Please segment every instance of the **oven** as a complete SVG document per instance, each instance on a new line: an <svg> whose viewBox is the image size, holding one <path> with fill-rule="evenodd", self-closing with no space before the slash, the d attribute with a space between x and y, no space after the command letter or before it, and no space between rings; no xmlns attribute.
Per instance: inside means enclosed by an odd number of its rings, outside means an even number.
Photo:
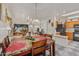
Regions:
<svg viewBox="0 0 79 59"><path fill-rule="evenodd" d="M79 41L79 24L78 24L74 25L74 27L73 38L74 41Z"/></svg>

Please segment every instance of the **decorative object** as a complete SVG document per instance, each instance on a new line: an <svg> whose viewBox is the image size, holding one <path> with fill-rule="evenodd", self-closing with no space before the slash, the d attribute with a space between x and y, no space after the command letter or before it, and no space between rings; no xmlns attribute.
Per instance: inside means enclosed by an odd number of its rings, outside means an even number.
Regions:
<svg viewBox="0 0 79 59"><path fill-rule="evenodd" d="M12 18L8 16L7 7L5 10L6 13L5 18L5 22L10 25L12 24Z"/></svg>
<svg viewBox="0 0 79 59"><path fill-rule="evenodd" d="M19 33L23 33L21 34L26 35L26 33L27 33L29 29L27 24L14 24L14 33L16 32Z"/></svg>
<svg viewBox="0 0 79 59"><path fill-rule="evenodd" d="M40 27L40 21L38 19L34 19L32 22L33 27L33 31L36 32L38 27L39 29Z"/></svg>

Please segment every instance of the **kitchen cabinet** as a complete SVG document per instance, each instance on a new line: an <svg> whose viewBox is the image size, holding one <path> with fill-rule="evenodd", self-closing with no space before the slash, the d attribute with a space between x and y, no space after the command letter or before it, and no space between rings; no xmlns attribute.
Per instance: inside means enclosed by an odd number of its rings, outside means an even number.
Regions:
<svg viewBox="0 0 79 59"><path fill-rule="evenodd" d="M68 36L68 40L73 40L73 36L75 31L74 30L74 25L79 24L79 21L69 21L71 22L66 22L65 24L66 32L66 36Z"/></svg>

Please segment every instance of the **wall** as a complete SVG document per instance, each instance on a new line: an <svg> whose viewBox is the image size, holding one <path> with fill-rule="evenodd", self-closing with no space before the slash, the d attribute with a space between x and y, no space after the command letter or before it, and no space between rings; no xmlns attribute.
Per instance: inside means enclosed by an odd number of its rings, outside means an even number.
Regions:
<svg viewBox="0 0 79 59"><path fill-rule="evenodd" d="M0 5L0 21L1 19L1 3Z"/></svg>
<svg viewBox="0 0 79 59"><path fill-rule="evenodd" d="M10 11L7 5L6 4L1 4L2 6L1 10L2 8L1 15L1 19L4 23L6 19L5 17L6 15L6 9L7 7L7 12L8 16L12 18L11 12Z"/></svg>
<svg viewBox="0 0 79 59"><path fill-rule="evenodd" d="M7 7L8 12L8 16L11 17L11 15L10 11L7 6L8 5L2 4L1 5L1 14L0 27L0 42L2 42L5 36L6 37L8 34L9 27L8 25L5 21L6 19L5 16L6 16L5 12L6 14L5 10Z"/></svg>
<svg viewBox="0 0 79 59"><path fill-rule="evenodd" d="M57 14L55 14L56 10L54 10L59 8L56 8L56 5L53 4L37 4L38 6L37 6L37 12L35 8L35 3L34 4L33 3L30 3L30 4L3 4L6 5L6 7L8 8L10 13L12 14L10 16L12 16L12 19L13 19L13 23L24 23L24 24L27 23L27 18L29 16L30 18L35 19L36 18L39 19L41 21L41 27L45 29L45 33L47 31L47 23L49 19L52 19L52 17ZM3 8L3 11L5 9L5 6L3 6L4 8ZM2 13L5 14L5 12ZM58 6L58 5L57 5ZM37 13L37 14L36 14ZM4 17L4 16L3 16ZM4 19L4 18L3 19ZM55 24L54 24L55 25Z"/></svg>

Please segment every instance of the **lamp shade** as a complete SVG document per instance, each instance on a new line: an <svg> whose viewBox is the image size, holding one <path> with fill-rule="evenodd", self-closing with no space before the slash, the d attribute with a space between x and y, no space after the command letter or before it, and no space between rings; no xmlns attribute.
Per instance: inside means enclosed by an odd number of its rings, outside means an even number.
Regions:
<svg viewBox="0 0 79 59"><path fill-rule="evenodd" d="M41 22L37 19L33 20L33 23L39 23Z"/></svg>

